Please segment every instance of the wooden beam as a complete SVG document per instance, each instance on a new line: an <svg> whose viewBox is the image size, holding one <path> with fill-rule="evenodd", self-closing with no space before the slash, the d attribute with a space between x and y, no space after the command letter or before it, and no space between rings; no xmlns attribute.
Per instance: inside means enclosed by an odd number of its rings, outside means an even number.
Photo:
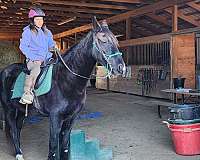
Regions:
<svg viewBox="0 0 200 160"><path fill-rule="evenodd" d="M15 33L0 33L0 40L19 40L20 39L20 35Z"/></svg>
<svg viewBox="0 0 200 160"><path fill-rule="evenodd" d="M114 23L119 22L126 19L130 17L135 17L141 15L148 14L146 13L156 12L154 11L164 9L170 7L174 5L184 4L188 2L189 2L194 0L163 0L161 1L160 1L154 4L144 6L144 7L139 8L132 11L130 11L114 16L113 16L109 18L107 18L108 23Z"/></svg>
<svg viewBox="0 0 200 160"><path fill-rule="evenodd" d="M144 21L138 21L134 20L134 23L142 27L143 28L144 28L152 32L153 33L158 34L162 34L163 33L162 29L158 29L154 27L149 24L145 23L142 22Z"/></svg>
<svg viewBox="0 0 200 160"><path fill-rule="evenodd" d="M103 14L111 15L114 14L118 14L121 12L119 11L108 10L104 10L90 9L92 8L88 9L88 8L86 9L75 7L56 6L46 5L42 5L41 8L45 10L46 12L46 10L53 11L62 11L66 12L79 13L79 12L82 13L88 13ZM16 8L20 9L21 8L29 9L30 7L30 5L26 4L16 4L14 5L8 4L6 5L10 8L8 9L12 8L16 9Z"/></svg>
<svg viewBox="0 0 200 160"><path fill-rule="evenodd" d="M109 10L110 11L105 10L101 10L89 9L84 9L76 7L75 9L75 7L71 8L70 6L70 8L64 7L59 7L49 6L45 5L45 6L40 7L45 10L48 10L61 11L76 13L85 13L90 14L88 13L101 14L110 15L119 14L120 12Z"/></svg>
<svg viewBox="0 0 200 160"><path fill-rule="evenodd" d="M111 15L118 14L121 12L113 11L105 11L101 10L85 9L81 9L77 7L75 8L57 7L46 5L42 5L41 8L44 9L47 16L47 17L50 16L54 15L59 16L59 15L65 17L65 18L70 17L77 16L75 17L86 18L90 18L94 15L100 14L98 17L101 17L101 15ZM13 13L15 13L17 7L17 9L24 8L28 10L30 6L31 5L23 4L24 5L19 4L11 5L12 4L7 4L7 5L9 9L10 10L6 11L6 16L8 12L10 14L13 16ZM18 16L20 17L26 17L27 19L27 12L29 11L23 11L22 13L24 14L20 15ZM5 16L5 14L1 15L4 16ZM94 14L92 15L90 14Z"/></svg>
<svg viewBox="0 0 200 160"><path fill-rule="evenodd" d="M169 41L171 36L169 35L171 34L161 34L163 35L150 36L142 38L134 39L127 40L121 41L120 40L119 44L121 48L129 46L138 45L152 43L157 43L165 41Z"/></svg>
<svg viewBox="0 0 200 160"><path fill-rule="evenodd" d="M143 37L147 36L151 36L152 34L146 31L139 29L141 28L135 27L134 28L134 32L133 33L137 32L135 33Z"/></svg>
<svg viewBox="0 0 200 160"><path fill-rule="evenodd" d="M180 30L176 32L172 32L171 34L173 35L182 34L186 34L190 33L197 32L199 33L200 31L200 27L196 27L192 28Z"/></svg>
<svg viewBox="0 0 200 160"><path fill-rule="evenodd" d="M131 22L131 18L127 18L129 19L126 19L126 39L130 39L131 37L131 24L132 26Z"/></svg>
<svg viewBox="0 0 200 160"><path fill-rule="evenodd" d="M143 2L140 0L99 0L101 1L110 2L114 2L125 3L138 4L139 2L139 4Z"/></svg>
<svg viewBox="0 0 200 160"><path fill-rule="evenodd" d="M200 23L196 21L193 17L184 15L180 10L178 13L178 17L196 26L200 26ZM165 11L171 14L173 14L171 9L170 8L166 8L168 9L165 9Z"/></svg>
<svg viewBox="0 0 200 160"><path fill-rule="evenodd" d="M156 15L153 13L149 13L145 16L147 16L155 20L156 21L157 21L167 26L170 26L171 28L171 24L168 23L168 19L164 17Z"/></svg>
<svg viewBox="0 0 200 160"><path fill-rule="evenodd" d="M187 5L198 11L200 11L200 5L195 3L196 2L191 2L187 3Z"/></svg>
<svg viewBox="0 0 200 160"><path fill-rule="evenodd" d="M176 5L173 6L172 19L172 31L174 32L178 30L178 6Z"/></svg>
<svg viewBox="0 0 200 160"><path fill-rule="evenodd" d="M90 3L82 2L66 1L62 1L46 0L35 0L35 3L48 4L61 5L72 6L83 7L94 8L109 9L124 10L130 10L134 8L132 7L123 6L117 5L110 5L106 4Z"/></svg>
<svg viewBox="0 0 200 160"><path fill-rule="evenodd" d="M154 11L158 10L173 6L174 5L183 4L187 2L194 1L192 0L163 0L154 4L145 6L134 10L133 11L129 11L125 13L120 14L106 19L108 23L116 23L124 20L130 17L134 17L140 15L146 14L152 12L156 12ZM88 30L92 28L92 25L90 24L88 24L86 25L72 29L72 30L67 31L54 35L54 38L58 38L65 37L65 36L73 34L77 32L80 32Z"/></svg>
<svg viewBox="0 0 200 160"><path fill-rule="evenodd" d="M132 39L131 38L131 27L132 29L131 24L132 26L131 22L131 18L127 18L129 19L126 19L126 40ZM126 55L126 63L128 66L129 62L129 61L131 53L131 48L129 47L127 47L126 52L127 50Z"/></svg>

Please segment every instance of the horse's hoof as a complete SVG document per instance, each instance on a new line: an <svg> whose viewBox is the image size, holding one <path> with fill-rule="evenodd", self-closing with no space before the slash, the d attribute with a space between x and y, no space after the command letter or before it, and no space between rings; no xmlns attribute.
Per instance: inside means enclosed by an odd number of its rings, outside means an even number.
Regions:
<svg viewBox="0 0 200 160"><path fill-rule="evenodd" d="M21 154L17 154L16 156L16 160L24 160L23 155Z"/></svg>

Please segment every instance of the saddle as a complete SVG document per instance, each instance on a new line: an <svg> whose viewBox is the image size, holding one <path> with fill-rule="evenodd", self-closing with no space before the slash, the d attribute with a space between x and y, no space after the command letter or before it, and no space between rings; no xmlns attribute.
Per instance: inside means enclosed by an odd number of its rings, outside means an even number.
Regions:
<svg viewBox="0 0 200 160"><path fill-rule="evenodd" d="M58 62L58 58L56 56L56 59L51 58L47 60L48 61L42 63L41 68L40 66L41 70L40 73L37 78L36 81L34 88L35 90L38 89L44 80L46 76L50 66L56 64ZM30 73L30 72L27 67L26 62L24 62L22 69L22 70L24 73L29 75Z"/></svg>
<svg viewBox="0 0 200 160"><path fill-rule="evenodd" d="M38 96L43 95L49 92L51 88L52 78L53 65L57 63L57 59L56 61L50 61L47 63L43 65L41 65L41 71L37 79L34 90L35 96ZM20 74L18 76L14 84L13 83L12 91L12 95L11 99L18 98L20 98L23 94L24 83L26 74L30 74L30 72L26 66L27 65L23 64L22 70Z"/></svg>

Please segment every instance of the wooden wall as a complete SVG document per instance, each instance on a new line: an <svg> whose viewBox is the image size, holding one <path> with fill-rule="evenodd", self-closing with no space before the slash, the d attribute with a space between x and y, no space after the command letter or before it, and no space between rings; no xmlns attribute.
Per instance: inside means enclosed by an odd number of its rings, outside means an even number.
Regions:
<svg viewBox="0 0 200 160"><path fill-rule="evenodd" d="M172 70L172 78L181 77L186 78L185 84L185 88L195 88L195 34L193 33L188 33L190 34L173 35L171 44L172 43L171 47L172 47L171 55L172 59L171 58Z"/></svg>
<svg viewBox="0 0 200 160"><path fill-rule="evenodd" d="M169 95L162 92L160 91L163 89L169 88L170 86L170 72L169 70L167 71L168 73L165 80L156 79L158 80L154 82L154 86L150 86L148 90L145 89L140 80L138 74L140 69L141 70L143 68L147 68L162 69L162 66L144 65L133 65L131 66L131 77L127 78L123 78L119 76L114 76L109 79L109 83L108 85L107 83L107 79L99 78L97 79L96 83L96 87L100 89L104 89L106 90L109 84L109 89L109 90L114 91L122 92L125 93L129 93L138 95L154 97L163 98L169 98ZM97 76L102 76L106 74L105 70L102 66L98 66L97 69Z"/></svg>
<svg viewBox="0 0 200 160"><path fill-rule="evenodd" d="M185 84L185 88L195 88L195 33L174 35L172 35L170 45L167 45L170 47L170 51L163 52L164 57L170 52L170 64L163 63L166 61L161 61L161 64L151 64L143 65L138 63L134 64L131 64L131 78L113 77L109 80L109 89L113 91L117 91L122 92L153 97L164 98L170 98L170 95L161 92L162 89L173 88L172 78L181 77L186 78ZM157 79L155 87L151 87L148 91L144 91L144 86L138 83L138 73L141 68L146 68L163 69L164 66L168 66L165 69L168 73L165 80ZM108 88L107 80L97 79L97 88L106 89ZM102 75L103 71L102 67L98 67L97 75ZM157 56L162 52L156 49L157 50L150 51L150 53L154 53L155 51L159 51L159 54L154 55L153 57ZM142 53L142 50L139 50L139 53ZM132 52L135 54L137 52ZM147 55L149 54L144 54ZM145 58L147 57L142 57Z"/></svg>

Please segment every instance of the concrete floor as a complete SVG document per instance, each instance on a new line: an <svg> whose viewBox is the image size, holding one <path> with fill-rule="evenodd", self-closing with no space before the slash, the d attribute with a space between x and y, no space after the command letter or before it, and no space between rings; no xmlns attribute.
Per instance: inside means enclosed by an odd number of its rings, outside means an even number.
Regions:
<svg viewBox="0 0 200 160"><path fill-rule="evenodd" d="M97 138L101 141L102 147L112 147L114 155L114 160L200 160L200 156L182 156L175 154L173 148L169 131L166 126L161 123L162 120L157 117L157 107L150 103L151 99L130 95L115 93L106 93L103 91L90 90L88 93L87 104L82 114L94 112L102 112L103 116L95 119L83 120L77 120L74 129L81 129L85 131L87 138ZM30 125L26 124L23 129L22 137L23 153L24 151L25 160L46 160L48 152L48 119L44 119L39 123ZM14 160L11 150L5 138L4 132L0 131L0 160ZM162 107L163 119L167 118L167 109Z"/></svg>

